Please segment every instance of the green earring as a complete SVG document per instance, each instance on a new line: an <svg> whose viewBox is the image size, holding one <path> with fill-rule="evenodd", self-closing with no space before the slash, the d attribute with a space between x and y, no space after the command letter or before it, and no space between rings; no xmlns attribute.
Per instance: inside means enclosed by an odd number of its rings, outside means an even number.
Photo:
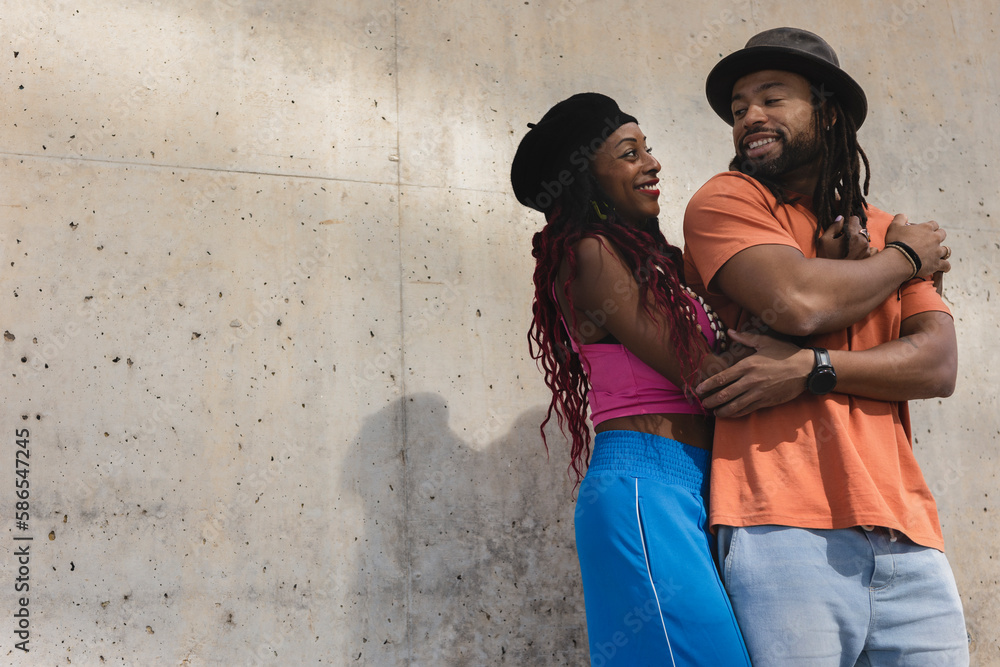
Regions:
<svg viewBox="0 0 1000 667"><path fill-rule="evenodd" d="M596 200L592 200L592 205L598 217L603 221L607 221L607 215L603 212L601 210L600 206Z"/></svg>

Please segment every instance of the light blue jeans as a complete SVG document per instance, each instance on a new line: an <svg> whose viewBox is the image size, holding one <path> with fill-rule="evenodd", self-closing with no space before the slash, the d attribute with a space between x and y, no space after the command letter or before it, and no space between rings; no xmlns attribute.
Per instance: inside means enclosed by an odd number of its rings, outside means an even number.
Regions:
<svg viewBox="0 0 1000 667"><path fill-rule="evenodd" d="M819 530L767 525L741 528L718 527L718 545L722 576L755 667L812 667L964 667L969 664L968 643L961 602L951 569L943 552L916 545L901 535L895 541L886 528Z"/></svg>

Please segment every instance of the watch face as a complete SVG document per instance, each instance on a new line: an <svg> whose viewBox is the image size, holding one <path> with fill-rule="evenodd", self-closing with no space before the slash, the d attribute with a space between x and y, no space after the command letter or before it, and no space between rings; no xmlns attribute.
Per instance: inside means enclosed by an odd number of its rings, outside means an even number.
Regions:
<svg viewBox="0 0 1000 667"><path fill-rule="evenodd" d="M836 375L832 368L819 368L808 379L808 387L811 392L818 395L826 394L833 390L836 385Z"/></svg>

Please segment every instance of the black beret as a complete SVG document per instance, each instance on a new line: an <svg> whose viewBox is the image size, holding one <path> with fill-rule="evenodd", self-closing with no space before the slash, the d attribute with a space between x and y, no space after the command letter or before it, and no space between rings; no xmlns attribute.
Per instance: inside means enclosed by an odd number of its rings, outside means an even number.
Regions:
<svg viewBox="0 0 1000 667"><path fill-rule="evenodd" d="M528 124L530 129L518 146L511 168L511 182L518 201L527 206L543 212L547 212L564 189L586 170L594 153L612 133L624 124L637 122L636 118L623 112L612 98L598 93L589 92L576 94L552 107L537 124Z"/></svg>

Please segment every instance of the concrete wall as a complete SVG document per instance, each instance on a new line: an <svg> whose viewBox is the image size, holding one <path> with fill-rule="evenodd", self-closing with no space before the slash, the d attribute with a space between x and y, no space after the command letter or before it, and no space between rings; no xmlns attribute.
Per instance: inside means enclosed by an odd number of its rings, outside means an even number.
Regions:
<svg viewBox="0 0 1000 667"><path fill-rule="evenodd" d="M508 184L509 161L526 125L557 100L584 89L610 93L639 118L663 166L663 219L669 236L677 239L686 198L730 159L729 131L706 107L702 81L713 64L762 28L796 24L825 34L867 91L873 108L861 136L874 165L873 203L947 225L954 258L945 293L958 321L962 366L955 396L913 405L917 454L939 502L950 554L967 611L975 665L1000 664L996 360L998 209L998 15L988 0L793 2L726 0L680 3L573 0L449 1L25 0L0 15L2 221L0 225L1 492L7 534L0 542L1 662L19 664L579 665L587 656L583 603L575 558L566 445L555 439L547 459L536 430L548 397L525 347L531 297L529 239L542 220L515 203ZM27 529L15 525L16 480L30 479ZM30 545L30 592L14 592L23 546ZM28 599L28 655L16 648L21 596ZM18 441L26 429L30 468L16 477Z"/></svg>

